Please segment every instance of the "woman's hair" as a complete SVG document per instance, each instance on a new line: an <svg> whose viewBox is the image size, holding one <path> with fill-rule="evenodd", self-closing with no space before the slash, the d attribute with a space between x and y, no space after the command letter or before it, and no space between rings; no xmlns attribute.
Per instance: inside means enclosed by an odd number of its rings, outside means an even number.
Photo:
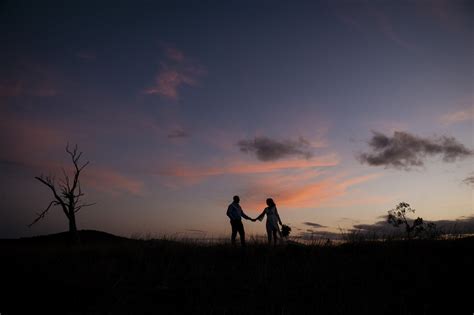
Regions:
<svg viewBox="0 0 474 315"><path fill-rule="evenodd" d="M266 201L267 205L271 207L272 206L276 206L276 205L272 198L268 198Z"/></svg>

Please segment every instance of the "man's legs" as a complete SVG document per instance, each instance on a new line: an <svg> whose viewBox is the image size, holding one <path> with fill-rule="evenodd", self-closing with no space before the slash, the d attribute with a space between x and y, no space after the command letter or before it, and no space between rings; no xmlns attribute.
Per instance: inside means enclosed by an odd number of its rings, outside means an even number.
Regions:
<svg viewBox="0 0 474 315"><path fill-rule="evenodd" d="M235 245L236 236L237 234L238 228L236 223L238 223L234 220L232 220L230 221L232 229L231 240L232 245Z"/></svg>
<svg viewBox="0 0 474 315"><path fill-rule="evenodd" d="M243 225L241 221L239 221L238 224L238 230L240 237L241 245L243 246L247 245L245 243L245 233Z"/></svg>

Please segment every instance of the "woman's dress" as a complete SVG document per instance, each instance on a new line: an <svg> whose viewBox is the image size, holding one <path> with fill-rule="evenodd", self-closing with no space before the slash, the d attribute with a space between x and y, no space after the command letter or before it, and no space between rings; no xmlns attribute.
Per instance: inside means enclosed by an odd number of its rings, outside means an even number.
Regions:
<svg viewBox="0 0 474 315"><path fill-rule="evenodd" d="M278 223L280 221L278 212L276 206L271 206L273 207L268 207L264 209L264 213L265 213L267 217L266 226L267 232L271 232L276 231L280 232L279 226Z"/></svg>

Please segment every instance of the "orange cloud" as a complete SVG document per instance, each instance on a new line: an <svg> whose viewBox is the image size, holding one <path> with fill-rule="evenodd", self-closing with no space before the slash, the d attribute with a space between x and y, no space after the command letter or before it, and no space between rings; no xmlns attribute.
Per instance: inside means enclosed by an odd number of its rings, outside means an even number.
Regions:
<svg viewBox="0 0 474 315"><path fill-rule="evenodd" d="M359 190L353 190L350 192L348 191L345 195L338 198L331 199L324 202L322 206L330 208L350 207L354 206L367 205L381 205L389 203L391 201L391 197L378 195L370 195L368 192Z"/></svg>
<svg viewBox="0 0 474 315"><path fill-rule="evenodd" d="M246 204L250 207L260 207L264 206L263 201L266 197L272 197L280 205L291 208L307 208L324 206L332 204L338 206L334 201L337 198L343 198L347 195L350 188L359 184L378 178L382 174L372 174L347 178L340 175L324 179L316 179L319 174L313 175L313 179L307 180L312 177L304 173L289 176L275 177L270 176L262 180L248 190L246 194ZM371 203L375 201L379 202L379 199L374 199L367 196L363 198L349 200L345 199L347 206L366 202Z"/></svg>
<svg viewBox="0 0 474 315"><path fill-rule="evenodd" d="M334 166L339 164L339 157L335 154L329 154L327 155L306 160L285 160L269 162L232 162L224 166L205 167L193 166L174 166L158 173L162 175L180 177L205 177L229 174L248 174L267 173L291 169L303 169L317 167L325 167Z"/></svg>

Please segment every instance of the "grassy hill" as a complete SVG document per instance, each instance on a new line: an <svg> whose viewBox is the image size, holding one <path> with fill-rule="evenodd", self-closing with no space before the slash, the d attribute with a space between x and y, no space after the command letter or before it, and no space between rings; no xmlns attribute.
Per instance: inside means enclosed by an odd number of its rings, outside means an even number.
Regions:
<svg viewBox="0 0 474 315"><path fill-rule="evenodd" d="M21 314L31 307L38 313L91 314L314 314L433 314L447 308L450 314L471 314L474 308L470 289L463 289L463 284L472 285L474 260L474 238L455 240L421 241L360 242L334 246L305 246L293 244L273 247L262 244L250 244L247 248L233 247L227 244L201 245L193 243L158 240L132 240L97 231L80 231L82 242L80 246L69 246L65 233L24 239L0 241L0 277L4 292L0 298L0 314Z"/></svg>

